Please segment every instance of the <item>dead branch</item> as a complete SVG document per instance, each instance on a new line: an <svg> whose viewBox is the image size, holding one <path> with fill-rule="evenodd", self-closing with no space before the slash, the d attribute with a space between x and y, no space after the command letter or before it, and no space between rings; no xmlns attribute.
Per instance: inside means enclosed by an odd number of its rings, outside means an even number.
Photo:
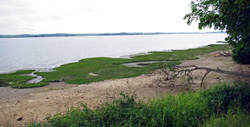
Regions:
<svg viewBox="0 0 250 127"><path fill-rule="evenodd" d="M210 71L211 70L207 70L207 71L203 77L201 83L200 88L202 88L203 84L203 82L205 78Z"/></svg>
<svg viewBox="0 0 250 127"><path fill-rule="evenodd" d="M187 70L191 71L189 72L197 70L205 70L207 71L203 77L202 76L201 86L202 88L203 82L205 78L208 74L208 73L212 72L216 72L219 73L232 75L241 77L245 78L249 78L250 76L250 74L247 74L235 72L222 70L218 68L216 69L204 67L200 67L193 65L189 65L191 66L177 66L173 67L176 69L183 68L187 69L185 68L191 68Z"/></svg>

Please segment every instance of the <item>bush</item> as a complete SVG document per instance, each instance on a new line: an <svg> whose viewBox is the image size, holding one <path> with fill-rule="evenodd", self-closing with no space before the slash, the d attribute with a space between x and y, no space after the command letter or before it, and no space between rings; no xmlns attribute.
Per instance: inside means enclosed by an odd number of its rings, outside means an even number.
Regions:
<svg viewBox="0 0 250 127"><path fill-rule="evenodd" d="M233 60L239 63L244 64L250 64L250 43L249 45L250 41L249 43L244 43L237 45L233 51Z"/></svg>
<svg viewBox="0 0 250 127"><path fill-rule="evenodd" d="M250 111L250 99L249 101L250 95L250 88L247 83L237 82L236 82L232 85L228 84L224 84L216 86L208 90L203 92L203 96L207 98L208 100L208 106L212 111L213 112L222 112L226 113L228 110L230 106L236 107L239 106L243 109L249 111Z"/></svg>
<svg viewBox="0 0 250 127"><path fill-rule="evenodd" d="M233 109L231 106L226 114L218 114L220 115L215 114L213 115L202 125L200 126L207 127L249 127L250 123L250 116L246 112L242 111L241 110L234 107Z"/></svg>

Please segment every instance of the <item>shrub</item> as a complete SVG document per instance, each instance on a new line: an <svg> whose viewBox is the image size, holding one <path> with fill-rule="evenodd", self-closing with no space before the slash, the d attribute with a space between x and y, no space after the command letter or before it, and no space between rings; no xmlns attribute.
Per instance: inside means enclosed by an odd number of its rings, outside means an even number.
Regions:
<svg viewBox="0 0 250 127"><path fill-rule="evenodd" d="M209 100L208 103L208 107L215 112L222 112L226 113L227 112L229 107L232 106L236 107L239 106L244 109L248 111L250 111L250 100L249 102L250 94L250 88L247 83L237 82L236 81L233 85L227 84L218 85L208 90L203 92L203 96L207 98Z"/></svg>
<svg viewBox="0 0 250 127"><path fill-rule="evenodd" d="M240 109L236 107L230 107L227 113L225 114L214 114L202 125L200 126L207 127L249 127L250 123L250 118L249 114L248 114Z"/></svg>
<svg viewBox="0 0 250 127"><path fill-rule="evenodd" d="M250 41L249 43L244 43L238 45L238 47L237 45L233 51L233 60L239 63L244 64L249 64L250 62Z"/></svg>

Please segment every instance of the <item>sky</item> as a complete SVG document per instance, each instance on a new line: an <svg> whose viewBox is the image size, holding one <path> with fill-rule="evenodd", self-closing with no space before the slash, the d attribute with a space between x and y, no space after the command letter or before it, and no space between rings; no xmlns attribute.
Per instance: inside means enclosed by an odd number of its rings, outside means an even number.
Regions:
<svg viewBox="0 0 250 127"><path fill-rule="evenodd" d="M198 23L193 23L189 27L183 19L184 15L191 12L190 5L191 0L0 0L0 34L8 35L21 34L31 34L54 33L106 33L129 32L200 32L215 31L211 29L205 29L201 31L198 28Z"/></svg>

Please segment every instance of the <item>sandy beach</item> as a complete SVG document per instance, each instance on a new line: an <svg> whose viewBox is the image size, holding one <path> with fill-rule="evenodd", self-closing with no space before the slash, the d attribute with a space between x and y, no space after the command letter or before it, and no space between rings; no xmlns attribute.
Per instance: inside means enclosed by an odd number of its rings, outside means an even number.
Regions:
<svg viewBox="0 0 250 127"><path fill-rule="evenodd" d="M0 126L22 126L33 121L44 121L47 117L56 113L63 113L73 106L74 107L80 106L82 104L86 104L89 108L94 108L103 103L118 98L121 92L136 95L138 99L142 99L145 101L165 95L170 92L177 92L186 85L179 81L172 84L166 84L162 79L163 76L156 72L151 74L130 78L103 81L94 83L77 85L67 84L63 82L56 82L44 87L28 89L15 89L8 87L0 87ZM212 68L248 74L250 74L250 65L240 65L233 62L231 57L225 57L218 55L218 52L214 52L200 57L196 60L184 61L181 65L185 66L189 65L193 65ZM212 85L217 82L229 82L237 80L241 80L250 82L250 78L244 78L212 72L207 75L204 81L207 87ZM202 75L206 72L203 70L197 70L192 73L192 75L198 78L193 82L197 82L188 87L193 90L196 90L200 88L200 83Z"/></svg>

